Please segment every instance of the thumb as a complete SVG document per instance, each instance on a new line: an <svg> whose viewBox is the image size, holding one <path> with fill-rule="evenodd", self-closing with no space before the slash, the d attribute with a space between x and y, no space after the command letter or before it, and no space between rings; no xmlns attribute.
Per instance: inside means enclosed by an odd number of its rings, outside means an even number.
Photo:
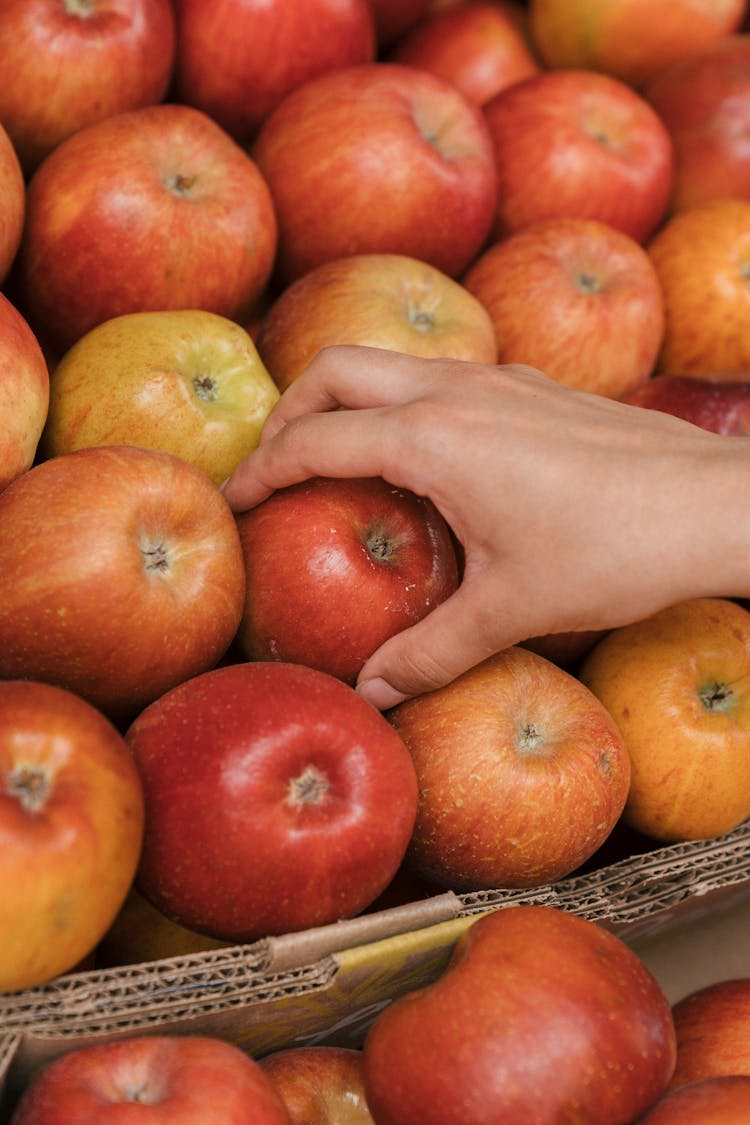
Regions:
<svg viewBox="0 0 750 1125"><path fill-rule="evenodd" d="M419 622L388 639L368 660L360 671L356 686L357 692L379 709L384 710L394 706L408 698L441 688L461 674L495 653L524 638L514 634L511 621L503 621L503 609L488 591L484 594L479 583L462 585L448 600L438 606Z"/></svg>

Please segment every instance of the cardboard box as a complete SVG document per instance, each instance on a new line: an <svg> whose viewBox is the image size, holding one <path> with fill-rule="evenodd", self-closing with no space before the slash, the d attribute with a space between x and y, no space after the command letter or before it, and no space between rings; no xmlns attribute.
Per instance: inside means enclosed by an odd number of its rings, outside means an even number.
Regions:
<svg viewBox="0 0 750 1125"><path fill-rule="evenodd" d="M520 903L545 904L568 910L602 924L632 944L750 897L750 826L749 822L724 837L657 848L531 891L485 891L466 894L447 893L318 929L209 952L120 968L69 974L43 986L0 997L0 1079L3 1083L5 1112L41 1064L79 1045L142 1033L212 1033L238 1044L255 1057L289 1045L328 1043L358 1046L376 1015L395 997L434 980L442 972L460 935L482 913Z"/></svg>

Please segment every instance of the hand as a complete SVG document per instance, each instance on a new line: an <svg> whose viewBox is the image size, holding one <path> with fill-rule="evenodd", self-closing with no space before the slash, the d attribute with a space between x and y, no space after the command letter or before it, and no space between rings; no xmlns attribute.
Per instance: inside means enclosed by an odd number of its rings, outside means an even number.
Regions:
<svg viewBox="0 0 750 1125"><path fill-rule="evenodd" d="M425 360L377 349L337 346L323 350L281 398L266 422L260 447L239 466L222 491L236 512L257 505L273 491L313 476L352 477L379 476L433 500L462 545L466 563L459 591L420 622L388 640L364 665L356 687L377 706L384 707L445 684L492 653L533 636L559 632L607 629L635 620L691 596L750 596L750 537L741 496L750 477L750 447L742 439L720 437L671 416L565 388L529 366L488 367L450 360Z"/></svg>

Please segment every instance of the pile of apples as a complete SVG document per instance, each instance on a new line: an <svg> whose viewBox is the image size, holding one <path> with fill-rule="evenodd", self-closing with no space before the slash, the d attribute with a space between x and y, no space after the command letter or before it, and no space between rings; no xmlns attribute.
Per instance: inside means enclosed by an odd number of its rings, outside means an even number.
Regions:
<svg viewBox="0 0 750 1125"><path fill-rule="evenodd" d="M431 502L382 481L307 481L235 516L219 487L256 445L272 406L322 347L354 343L458 361L531 364L572 387L680 415L710 430L740 436L750 432L750 167L742 135L750 110L750 41L744 0L328 0L6 0L0 7L0 663L0 934L0 992L46 983L109 948L111 963L135 958L112 938L128 909L170 931L167 953L306 929L374 909L404 876L411 891L541 886L593 862L621 826L648 842L713 838L750 817L747 692L750 668L750 611L735 601L700 598L609 634L536 638L491 658L446 688L379 714L352 689L362 663L386 639L453 594L461 581L460 547ZM444 1111L404 1108L410 1081L374 1046L373 1119L378 1122L497 1120L431 1089ZM656 987L660 1046L647 1058L653 1077L621 1104L591 1100L574 1120L625 1125L664 1095L674 1061L671 1018ZM552 913L556 955L592 941L639 973L620 943ZM557 1122L563 1110L532 1109L527 1085L516 1110L502 1104L503 1121ZM526 938L532 963L542 963L544 923L535 915ZM54 1119L27 1108L17 1120L40 1125ZM556 1095L568 1107L585 1097L577 1088ZM288 1120L277 1104L255 1122Z"/></svg>

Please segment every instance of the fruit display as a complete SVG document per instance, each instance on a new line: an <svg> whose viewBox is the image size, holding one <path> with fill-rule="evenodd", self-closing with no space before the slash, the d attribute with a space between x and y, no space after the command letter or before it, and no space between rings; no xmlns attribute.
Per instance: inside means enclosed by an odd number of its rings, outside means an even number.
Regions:
<svg viewBox="0 0 750 1125"><path fill-rule="evenodd" d="M737 596L676 597L667 609L617 628L530 637L483 660L448 685L379 711L354 689L359 671L380 646L459 595L466 567L460 535L433 500L388 477L310 478L279 489L248 511L233 512L221 486L256 447L274 407L323 348L362 345L438 362L535 366L575 391L668 414L739 441L750 434L750 184L743 130L750 111L750 5L743 0L5 0L0 15L0 1000L88 971L131 972L167 958L193 958L336 926L421 895L538 890L606 863L607 846L638 838L643 849L723 838L750 818L750 605ZM290 1031L288 1047L253 1059L236 1024L214 1036L181 1013L177 1035L159 1028L80 1045L30 1075L12 1110L12 1125L77 1125L133 1102L154 1122L340 1125L626 1125L746 1121L750 1112L750 1006L747 980L726 981L671 1008L657 979L615 933L554 903L495 907L471 922L430 984L372 1004L358 1047L324 1047Z"/></svg>

